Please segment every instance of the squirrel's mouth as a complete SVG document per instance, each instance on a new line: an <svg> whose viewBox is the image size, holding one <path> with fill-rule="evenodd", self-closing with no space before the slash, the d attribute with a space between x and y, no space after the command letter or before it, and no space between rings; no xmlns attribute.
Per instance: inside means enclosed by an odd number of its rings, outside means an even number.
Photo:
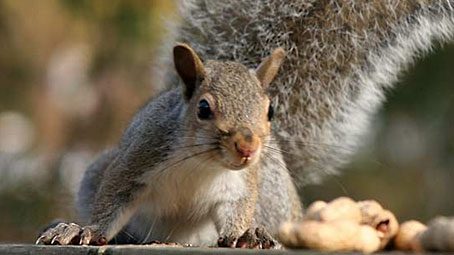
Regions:
<svg viewBox="0 0 454 255"><path fill-rule="evenodd" d="M227 167L228 168L232 170L241 170L250 166L256 163L258 160L259 154L248 157L240 157L237 155L230 155L226 157L224 157L224 163Z"/></svg>
<svg viewBox="0 0 454 255"><path fill-rule="evenodd" d="M262 149L262 144L260 139L251 135L246 138L238 134L234 137L230 137L221 142L221 160L224 166L231 170L241 170L257 163L259 160Z"/></svg>
<svg viewBox="0 0 454 255"><path fill-rule="evenodd" d="M249 161L245 161L247 162L236 164L238 163L232 163L229 165L232 170L240 170L250 165L250 159Z"/></svg>

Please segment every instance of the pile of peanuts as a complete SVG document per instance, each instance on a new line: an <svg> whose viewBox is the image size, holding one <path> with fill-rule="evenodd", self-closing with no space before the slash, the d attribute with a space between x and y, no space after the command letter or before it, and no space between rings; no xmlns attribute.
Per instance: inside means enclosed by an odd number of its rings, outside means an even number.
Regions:
<svg viewBox="0 0 454 255"><path fill-rule="evenodd" d="M386 247L399 250L420 252L421 251L454 251L454 218L439 217L431 221L427 226L417 221L407 221L400 225L393 213L384 209L377 201L369 200L356 202L346 197L340 197L328 203L321 201L316 201L308 207L301 222L289 222L282 225L279 232L279 239L283 245L289 248L304 248L330 252L339 251L357 251L365 253L370 253L382 250Z"/></svg>

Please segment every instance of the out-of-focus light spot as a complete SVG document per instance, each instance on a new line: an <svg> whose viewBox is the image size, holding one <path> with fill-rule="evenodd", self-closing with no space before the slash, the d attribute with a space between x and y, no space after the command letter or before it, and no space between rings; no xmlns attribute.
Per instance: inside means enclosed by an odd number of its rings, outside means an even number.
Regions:
<svg viewBox="0 0 454 255"><path fill-rule="evenodd" d="M82 178L83 174L88 166L93 160L93 153L85 150L76 150L74 151L70 151L63 155L63 156L59 170L61 179L65 186L69 188L73 195L76 195L77 191L78 191L80 182Z"/></svg>
<svg viewBox="0 0 454 255"><path fill-rule="evenodd" d="M89 47L84 45L71 45L55 50L49 62L47 80L51 98L59 108L68 114L75 116L83 117L92 113L96 109L97 100L96 91L90 83L88 78L88 74L91 58L91 53Z"/></svg>
<svg viewBox="0 0 454 255"><path fill-rule="evenodd" d="M402 167L417 162L423 162L429 148L429 146L424 135L421 125L418 125L414 119L404 115L399 115L390 119L388 130L389 130L384 139L387 157L395 164Z"/></svg>
<svg viewBox="0 0 454 255"><path fill-rule="evenodd" d="M0 153L22 153L28 150L32 146L34 139L35 133L33 125L31 121L27 117L20 113L16 112L2 112L0 115Z"/></svg>

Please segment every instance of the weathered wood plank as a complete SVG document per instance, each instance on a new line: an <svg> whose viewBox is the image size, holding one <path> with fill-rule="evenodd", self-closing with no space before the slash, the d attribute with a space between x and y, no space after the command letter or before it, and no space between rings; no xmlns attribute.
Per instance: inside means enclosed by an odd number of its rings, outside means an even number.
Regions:
<svg viewBox="0 0 454 255"><path fill-rule="evenodd" d="M257 250L237 249L215 248L207 248L191 247L187 248L165 247L155 247L144 245L111 245L98 247L94 246L49 246L25 244L0 244L0 255L6 254L17 255L33 255L37 254L48 255L58 255L62 254L71 255L130 255L159 255L163 254L166 255L211 254L228 255L226 254L240 255L257 254ZM306 250L295 251L281 250L261 250L260 253L273 255L290 254L317 255L322 253Z"/></svg>
<svg viewBox="0 0 454 255"><path fill-rule="evenodd" d="M0 255L6 254L11 255L36 255L40 254L47 255L60 255L64 254L71 255L94 255L98 254L98 247L93 247L71 246L45 246L41 245L21 244L0 244Z"/></svg>
<svg viewBox="0 0 454 255"><path fill-rule="evenodd" d="M111 245L98 247L96 246L50 246L26 244L0 244L0 255L54 255L124 255L186 255L199 254L203 255L210 254L228 255L226 254L239 255L259 254L280 255L294 255L298 254L303 255L311 255L334 254L332 253L325 253L308 250L257 250L237 249L215 248L204 248L194 247L186 248L164 247L154 247L146 245ZM383 252L379 253L373 253L376 255L401 255L406 253L400 252ZM450 254L448 253L429 253L434 255L445 254ZM352 255L357 253L339 253ZM449 253L453 255L454 253Z"/></svg>
<svg viewBox="0 0 454 255"><path fill-rule="evenodd" d="M259 250L238 249L218 248L195 248L190 247L186 248L164 247L152 247L132 245L132 246L127 245L125 246L107 246L100 248L100 254L119 255L132 255L130 254L139 255L159 255L157 254L173 255L202 254L200 255L211 254L215 254L224 255L231 254L236 255L234 254L240 255L257 254ZM284 250L260 250L261 254L279 255L302 254L306 255L310 255L321 254L316 252L307 250L294 251Z"/></svg>

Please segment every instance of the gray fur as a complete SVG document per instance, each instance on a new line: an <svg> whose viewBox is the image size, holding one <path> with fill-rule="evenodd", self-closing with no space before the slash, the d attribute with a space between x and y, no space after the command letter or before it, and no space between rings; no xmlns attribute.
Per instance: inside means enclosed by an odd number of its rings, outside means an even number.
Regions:
<svg viewBox="0 0 454 255"><path fill-rule="evenodd" d="M88 224L88 220L92 212L92 207L95 196L98 189L98 185L100 184L103 177L104 172L115 159L118 155L118 150L111 150L105 151L100 155L99 155L97 160L91 164L85 172L79 188L79 191L77 196L76 207L78 210L78 214L80 217L80 219L84 221L84 224Z"/></svg>
<svg viewBox="0 0 454 255"><path fill-rule="evenodd" d="M295 221L300 219L301 206L299 198L294 184L292 178L289 178L289 173L285 166L285 162L281 153L275 153L265 152L265 158L262 162L261 170L263 169L262 174L259 176L261 185L258 194L259 198L259 202L256 209L255 224L259 226L266 226L269 231L273 234L276 234L279 227L284 221L284 219L291 219ZM277 148L278 147L277 143L271 146Z"/></svg>
<svg viewBox="0 0 454 255"><path fill-rule="evenodd" d="M78 196L78 208L82 221L99 226L102 233L116 233L126 222L120 222L121 215L134 212L128 212L145 188L139 177L157 164L161 163L168 153L171 143L176 135L179 125L178 121L182 111L183 101L178 89L174 89L161 95L143 108L135 117L120 142L119 147L101 155L87 170L82 181Z"/></svg>
<svg viewBox="0 0 454 255"><path fill-rule="evenodd" d="M78 208L83 221L95 226L100 234L117 243L142 243L154 240L186 242L201 245L214 245L219 236L238 237L248 228L262 226L275 236L281 221L296 219L302 215L299 199L278 147L270 133L267 113L268 97L253 71L238 63L230 62L206 61L205 68L206 76L189 99L183 96L183 89L177 88L164 93L151 101L139 111L124 134L118 147L101 155L87 170L83 179L78 198ZM226 135L220 133L222 128L232 136L245 129L244 139L251 142L254 135L258 135L263 144L260 161L244 169L235 171L226 167L222 161L228 153L224 147L210 143L221 143ZM196 116L198 101L209 92L217 117L212 121L199 121ZM206 148L217 150L211 153L203 153Z"/></svg>
<svg viewBox="0 0 454 255"><path fill-rule="evenodd" d="M292 152L295 156L286 155L285 160L300 184L317 181L326 173L334 173L335 169L343 165L357 148L362 136L367 132L370 120L384 99L384 92L395 83L399 74L420 55L430 49L435 42L444 42L452 38L454 27L454 0L409 1L405 0L350 1L328 0L300 0L282 1L274 0L250 1L222 0L218 1L196 0L181 1L180 7L183 20L179 31L172 26L170 36L177 36L174 40L188 42L203 56L211 59L234 60L253 68L272 48L283 47L287 52L287 58L271 90L276 107L275 133L285 151Z"/></svg>

